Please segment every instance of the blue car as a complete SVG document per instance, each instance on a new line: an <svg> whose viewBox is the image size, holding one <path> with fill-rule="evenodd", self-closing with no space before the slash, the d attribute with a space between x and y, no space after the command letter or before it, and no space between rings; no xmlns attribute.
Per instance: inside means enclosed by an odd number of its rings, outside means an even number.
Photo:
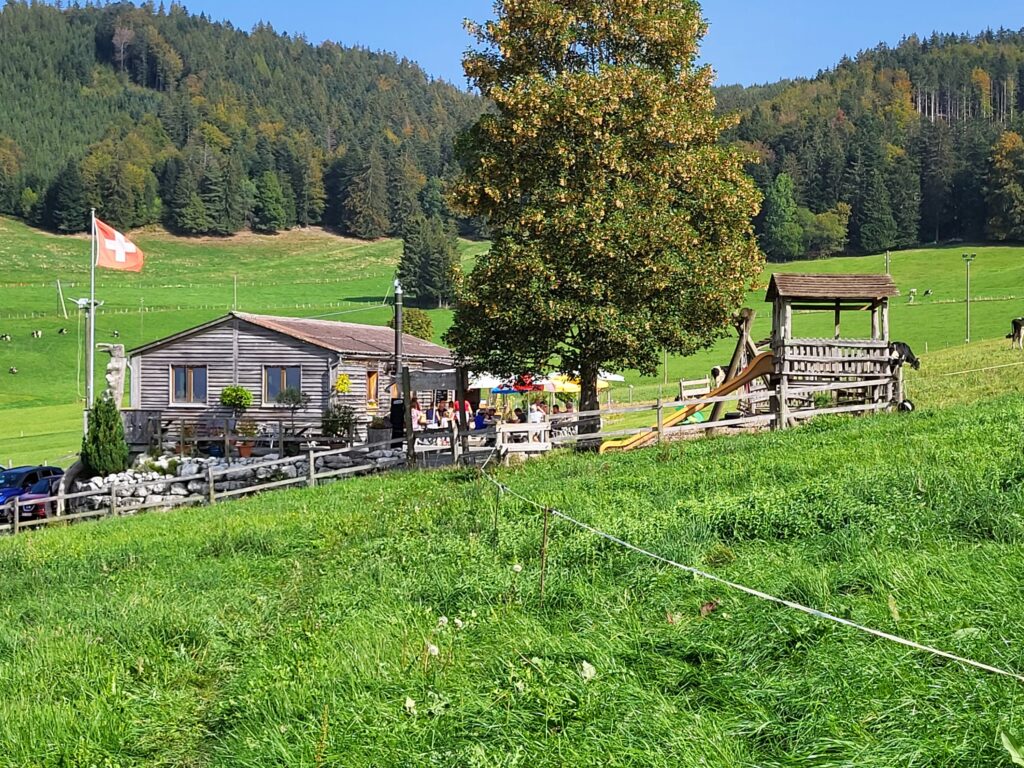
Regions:
<svg viewBox="0 0 1024 768"><path fill-rule="evenodd" d="M4 506L16 497L28 492L31 488L44 479L62 475L64 470L56 467L46 466L23 466L0 470L0 507Z"/></svg>

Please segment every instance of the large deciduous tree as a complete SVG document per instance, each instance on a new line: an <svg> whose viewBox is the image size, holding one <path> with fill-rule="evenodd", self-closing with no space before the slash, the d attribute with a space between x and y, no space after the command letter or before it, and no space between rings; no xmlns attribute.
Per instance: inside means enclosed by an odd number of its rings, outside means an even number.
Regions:
<svg viewBox="0 0 1024 768"><path fill-rule="evenodd" d="M464 72L495 109L480 119L462 142L464 171L453 198L465 214L486 216L493 238L492 249L478 262L458 303L448 342L478 367L503 376L555 368L580 375L582 408L597 410L597 378L602 367L655 373L662 349L688 355L722 336L762 263L751 226L760 199L738 152L718 142L726 121L715 114L711 69L696 65L697 47L706 27L694 0L497 0L494 21L471 27L480 45L464 57Z"/></svg>

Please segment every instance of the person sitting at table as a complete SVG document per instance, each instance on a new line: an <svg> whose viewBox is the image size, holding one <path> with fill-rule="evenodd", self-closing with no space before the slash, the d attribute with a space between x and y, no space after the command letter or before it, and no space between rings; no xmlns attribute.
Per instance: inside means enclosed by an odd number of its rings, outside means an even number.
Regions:
<svg viewBox="0 0 1024 768"><path fill-rule="evenodd" d="M488 426L486 412L482 408L477 410L474 419L474 428L477 430L485 430Z"/></svg>

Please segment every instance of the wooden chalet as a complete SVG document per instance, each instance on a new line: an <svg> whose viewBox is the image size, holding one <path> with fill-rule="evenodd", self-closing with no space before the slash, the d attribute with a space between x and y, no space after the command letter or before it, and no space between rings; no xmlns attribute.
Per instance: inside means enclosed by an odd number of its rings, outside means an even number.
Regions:
<svg viewBox="0 0 1024 768"><path fill-rule="evenodd" d="M253 406L245 411L245 418L258 422L290 420L290 411L274 402L281 390L294 387L309 396L308 406L296 413L296 423L318 428L324 411L331 401L352 407L361 425L378 415L387 417L394 394L394 331L390 328L317 319L282 317L233 312L223 317L128 351L131 409L139 414L139 420L152 420L155 415L165 423L225 419L233 414L219 403L222 390L229 385L241 385L253 393ZM411 370L427 371L452 368L450 350L407 334L403 336L403 360Z"/></svg>

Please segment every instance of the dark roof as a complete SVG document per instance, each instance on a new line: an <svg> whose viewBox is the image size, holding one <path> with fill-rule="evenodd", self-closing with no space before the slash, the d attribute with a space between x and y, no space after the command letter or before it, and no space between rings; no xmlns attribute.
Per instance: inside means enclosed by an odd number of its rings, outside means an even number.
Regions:
<svg viewBox="0 0 1024 768"><path fill-rule="evenodd" d="M386 327L349 323L318 319L283 317L233 312L228 315L213 321L131 350L127 354L135 355L186 337L235 318L254 325L286 335L304 342L340 353L378 357L389 357L394 355L394 330ZM403 334L403 353L411 358L451 360L451 352L446 348L417 338L408 334Z"/></svg>
<svg viewBox="0 0 1024 768"><path fill-rule="evenodd" d="M868 301L897 296L898 290L890 275L880 274L815 274L773 273L767 290L766 301L772 301L776 298L824 300L836 299L843 300Z"/></svg>

